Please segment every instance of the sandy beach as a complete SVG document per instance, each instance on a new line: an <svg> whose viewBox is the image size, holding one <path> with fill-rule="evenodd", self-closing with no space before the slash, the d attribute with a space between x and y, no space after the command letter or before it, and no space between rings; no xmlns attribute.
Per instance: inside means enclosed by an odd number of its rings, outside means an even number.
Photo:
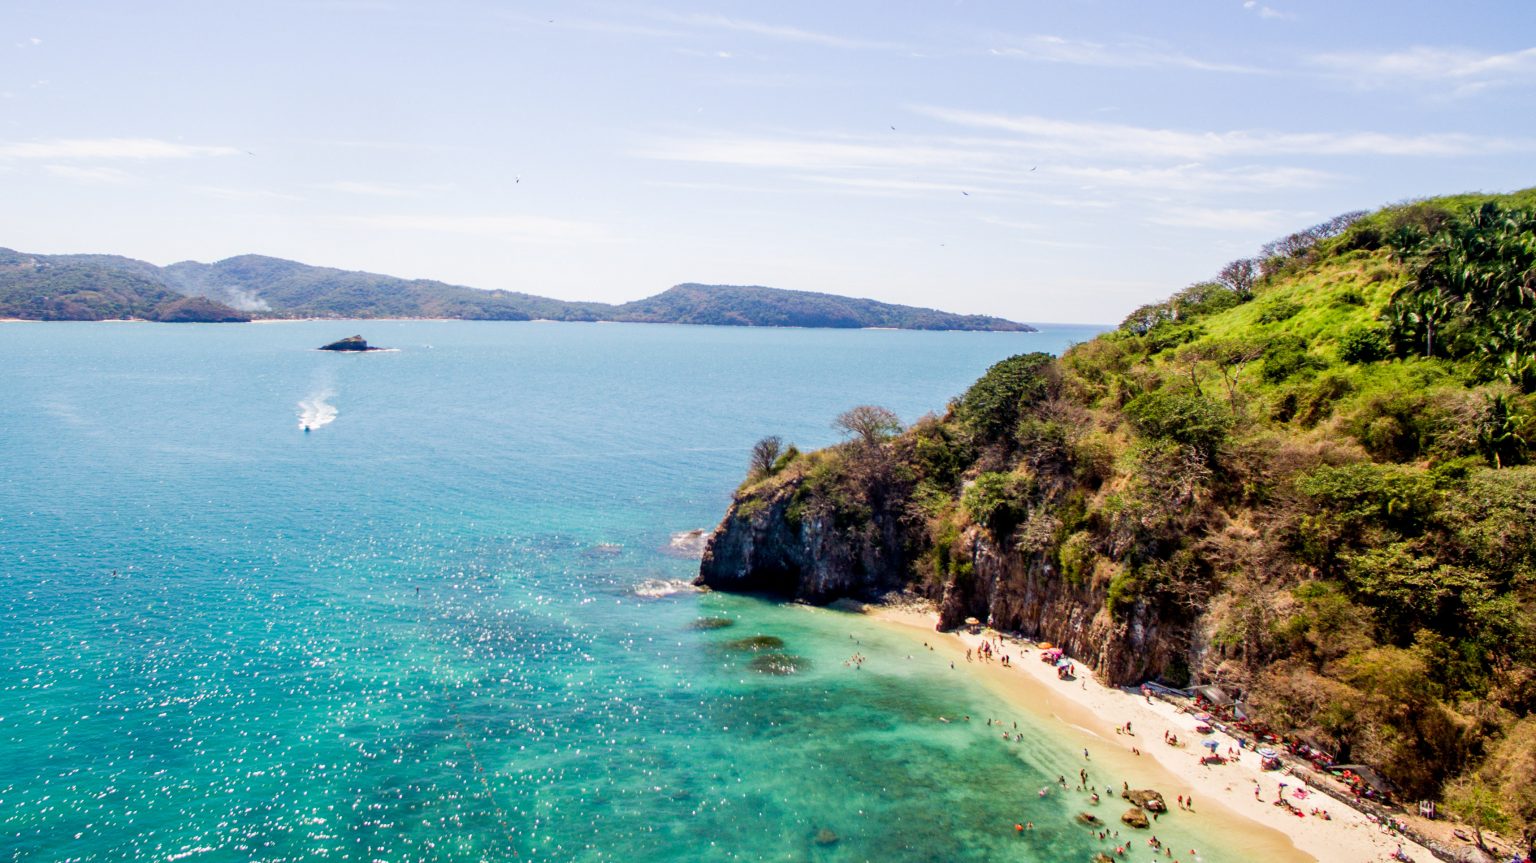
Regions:
<svg viewBox="0 0 1536 863"><path fill-rule="evenodd" d="M1436 860L1427 849L1400 839L1354 809L1314 791L1299 799L1293 793L1305 784L1295 777L1261 770L1257 753L1241 750L1236 760L1217 766L1202 766L1200 740L1217 739L1221 753L1237 749L1237 741L1221 732L1204 736L1194 730L1199 720L1164 701L1101 685L1087 668L1079 663L1075 681L1058 680L1054 667L1040 661L1032 642L984 629L977 632L936 632L937 613L916 604L848 606L951 655L956 667L1022 710L1060 725L1060 734L1091 751L1097 770L1142 778L1166 797L1170 812L1165 817L1198 819L1200 829L1252 851L1254 858L1276 861L1387 861L1399 846L1415 861ZM1006 667L998 661L967 661L965 652L1000 637L1013 663ZM1331 818L1299 817L1273 803L1284 781L1286 798L1304 813L1321 808ZM1187 744L1178 748L1164 742L1164 733L1169 731ZM1194 799L1194 809L1184 812L1177 799ZM1122 733L1128 722L1134 734Z"/></svg>

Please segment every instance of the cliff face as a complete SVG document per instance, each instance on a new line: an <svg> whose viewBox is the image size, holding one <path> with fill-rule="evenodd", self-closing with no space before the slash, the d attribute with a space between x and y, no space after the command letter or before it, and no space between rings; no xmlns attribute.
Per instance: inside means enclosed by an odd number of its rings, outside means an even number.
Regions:
<svg viewBox="0 0 1536 863"><path fill-rule="evenodd" d="M792 479L782 485L738 497L707 543L697 584L717 589L770 594L821 604L842 598L873 599L895 590L910 590L930 597L938 603L941 629L954 628L972 616L1000 630L1021 632L1055 644L1115 685L1158 677L1166 667L1182 665L1185 628L1166 622L1151 605L1140 603L1117 617L1106 609L1106 583L1073 585L1055 574L1048 555L1002 551L985 531L974 527L960 539L972 568L939 581L921 576L920 563L933 552L933 544L918 524L902 516L902 506L886 505L875 512L866 524L839 526L836 513L795 516L791 509L802 496L804 479Z"/></svg>
<svg viewBox="0 0 1536 863"><path fill-rule="evenodd" d="M1154 606L1141 601L1117 617L1107 609L1105 584L1073 585L1058 575L1046 555L1003 552L983 531L972 529L966 536L974 569L970 579L953 579L944 585L940 601L940 629L956 626L972 616L1000 630L1021 632L1063 648L1073 658L1088 665L1110 685L1121 685L1158 677L1166 670L1183 666L1186 628L1165 620Z"/></svg>
<svg viewBox="0 0 1536 863"><path fill-rule="evenodd" d="M874 512L866 522L854 524L830 511L807 512L795 506L801 485L797 482L781 485L763 493L737 498L707 543L696 584L724 590L767 593L824 604L845 597L868 599L905 586L911 566L911 551L914 539L897 512L886 506Z"/></svg>

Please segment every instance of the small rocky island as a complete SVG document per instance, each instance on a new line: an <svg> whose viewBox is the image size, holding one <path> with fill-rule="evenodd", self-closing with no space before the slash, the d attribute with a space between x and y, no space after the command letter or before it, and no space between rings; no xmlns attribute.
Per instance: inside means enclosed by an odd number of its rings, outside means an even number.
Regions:
<svg viewBox="0 0 1536 863"><path fill-rule="evenodd" d="M386 350L382 348L370 346L362 336L356 335L319 347L319 350L343 352L364 352Z"/></svg>

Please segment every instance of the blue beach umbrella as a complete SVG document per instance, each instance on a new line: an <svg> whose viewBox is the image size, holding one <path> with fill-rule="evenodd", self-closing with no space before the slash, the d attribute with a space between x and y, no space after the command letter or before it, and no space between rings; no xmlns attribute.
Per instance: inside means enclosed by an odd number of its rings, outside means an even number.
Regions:
<svg viewBox="0 0 1536 863"><path fill-rule="evenodd" d="M1219 744L1217 740L1205 740L1201 744L1214 752L1218 748Z"/></svg>

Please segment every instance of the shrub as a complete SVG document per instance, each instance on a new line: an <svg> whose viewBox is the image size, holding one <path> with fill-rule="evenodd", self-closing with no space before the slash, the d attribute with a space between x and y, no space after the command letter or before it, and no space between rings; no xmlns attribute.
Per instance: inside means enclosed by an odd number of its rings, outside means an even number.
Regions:
<svg viewBox="0 0 1536 863"><path fill-rule="evenodd" d="M1385 331L1376 326L1362 325L1347 331L1341 338L1339 344L1340 359L1348 363L1357 364L1378 361L1388 356L1390 349Z"/></svg>
<svg viewBox="0 0 1536 863"><path fill-rule="evenodd" d="M1183 390L1173 391L1163 389L1141 394L1126 404L1124 410L1137 432L1148 438L1169 440L1194 447L1208 458L1212 456L1226 437L1231 425L1231 418L1224 408L1196 392Z"/></svg>
<svg viewBox="0 0 1536 863"><path fill-rule="evenodd" d="M981 474L962 492L961 505L972 521L987 528L994 538L1000 540L1012 532L1028 513L1028 499L1033 490L1033 483L1030 477L1014 473L989 472Z"/></svg>
<svg viewBox="0 0 1536 863"><path fill-rule="evenodd" d="M1299 373L1325 367L1326 364L1309 352L1305 341L1298 337L1288 335L1279 337L1271 341L1265 350L1260 370L1262 378L1269 383L1280 383Z"/></svg>
<svg viewBox="0 0 1536 863"><path fill-rule="evenodd" d="M1054 375L1054 358L1045 353L1036 352L1011 357L994 365L960 397L955 406L955 418L979 440L992 442L1001 441L1017 426L1022 411L1047 397L1052 387Z"/></svg>
<svg viewBox="0 0 1536 863"><path fill-rule="evenodd" d="M1256 321L1261 324L1276 323L1290 319L1302 311L1303 305L1287 299L1279 299L1270 302L1261 310Z"/></svg>
<svg viewBox="0 0 1536 863"><path fill-rule="evenodd" d="M1173 309L1175 318L1182 323L1200 317L1214 315L1243 303L1243 298L1236 290L1220 282L1201 282L1190 286L1175 294L1169 301Z"/></svg>

